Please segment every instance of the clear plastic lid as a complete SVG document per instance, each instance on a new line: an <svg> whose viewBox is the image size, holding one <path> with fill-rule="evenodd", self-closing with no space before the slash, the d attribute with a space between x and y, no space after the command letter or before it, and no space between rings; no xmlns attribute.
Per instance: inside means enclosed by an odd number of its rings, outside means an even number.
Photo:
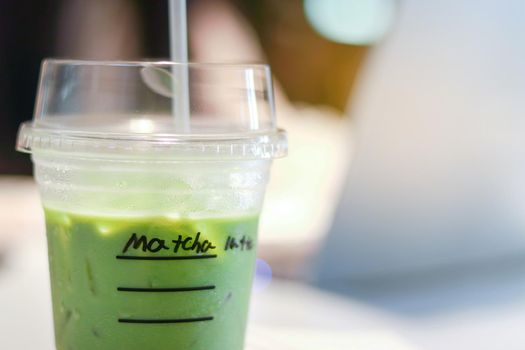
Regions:
<svg viewBox="0 0 525 350"><path fill-rule="evenodd" d="M42 66L33 122L23 123L19 131L17 149L24 152L65 152L74 155L90 156L157 157L174 159L183 158L209 158L266 159L284 156L287 151L286 133L276 127L274 104L270 71L268 66L257 64L242 65L232 64L185 64L170 62L141 62L45 60Z"/></svg>

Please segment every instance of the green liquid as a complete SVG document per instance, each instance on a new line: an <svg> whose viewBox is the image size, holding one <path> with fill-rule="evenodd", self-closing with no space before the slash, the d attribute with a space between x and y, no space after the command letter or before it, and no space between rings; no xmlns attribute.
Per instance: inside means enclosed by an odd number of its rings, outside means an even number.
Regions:
<svg viewBox="0 0 525 350"><path fill-rule="evenodd" d="M243 345L248 305L255 260L255 250L258 216L222 218L184 219L171 219L163 217L129 218L86 216L50 210L46 210L46 220L54 314L56 350L140 350L241 350Z"/></svg>

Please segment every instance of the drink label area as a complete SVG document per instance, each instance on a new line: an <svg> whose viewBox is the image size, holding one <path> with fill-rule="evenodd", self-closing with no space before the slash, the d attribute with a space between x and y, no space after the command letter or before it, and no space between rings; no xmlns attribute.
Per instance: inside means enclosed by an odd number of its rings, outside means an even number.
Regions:
<svg viewBox="0 0 525 350"><path fill-rule="evenodd" d="M149 235L133 232L125 242L120 253L116 256L116 260L135 260L167 262L171 261L213 259L218 257L218 253L229 254L236 252L248 252L253 250L255 244L252 238L244 234L234 235L227 235L223 241L214 241L204 238L201 232L188 235L175 234L176 239L166 239L156 235ZM127 293L184 293L210 291L217 289L215 284L209 283L204 285L151 287L137 286L118 286L116 291ZM202 322L214 320L214 316L210 315L199 316L187 318L118 318L118 323L147 324L168 324Z"/></svg>

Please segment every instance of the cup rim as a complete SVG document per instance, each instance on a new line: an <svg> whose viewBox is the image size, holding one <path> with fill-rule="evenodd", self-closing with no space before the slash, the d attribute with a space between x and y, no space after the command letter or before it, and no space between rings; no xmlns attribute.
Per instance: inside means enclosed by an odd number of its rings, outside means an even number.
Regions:
<svg viewBox="0 0 525 350"><path fill-rule="evenodd" d="M18 134L16 148L19 152L28 153L47 153L61 155L67 154L72 157L91 157L113 159L135 158L133 159L175 160L188 159L199 160L235 159L239 160L268 159L282 158L288 154L288 144L286 131L278 128L274 130L247 135L237 134L216 135L208 137L181 134L173 135L137 135L133 136L120 134L94 134L87 132L70 133L38 128L32 120L21 124Z"/></svg>

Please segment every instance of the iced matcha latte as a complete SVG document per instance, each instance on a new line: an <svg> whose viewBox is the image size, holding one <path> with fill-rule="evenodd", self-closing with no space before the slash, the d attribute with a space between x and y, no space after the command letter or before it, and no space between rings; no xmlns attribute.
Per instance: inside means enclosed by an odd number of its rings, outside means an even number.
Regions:
<svg viewBox="0 0 525 350"><path fill-rule="evenodd" d="M276 128L269 69L263 65L180 64L167 62L104 62L47 60L43 64L34 120L23 124L19 132L17 148L32 155L35 177L45 210L56 346L57 350L242 350L257 246L257 227L272 159L286 154L286 135ZM176 71L175 66L188 71L190 107L184 128L178 124L182 117L173 113L177 100L162 84Z"/></svg>
<svg viewBox="0 0 525 350"><path fill-rule="evenodd" d="M257 217L238 217L187 219L172 219L161 217L127 218L85 216L46 210L47 230L57 349L62 350L74 349L183 350L206 349L211 350L242 349L255 253Z"/></svg>

